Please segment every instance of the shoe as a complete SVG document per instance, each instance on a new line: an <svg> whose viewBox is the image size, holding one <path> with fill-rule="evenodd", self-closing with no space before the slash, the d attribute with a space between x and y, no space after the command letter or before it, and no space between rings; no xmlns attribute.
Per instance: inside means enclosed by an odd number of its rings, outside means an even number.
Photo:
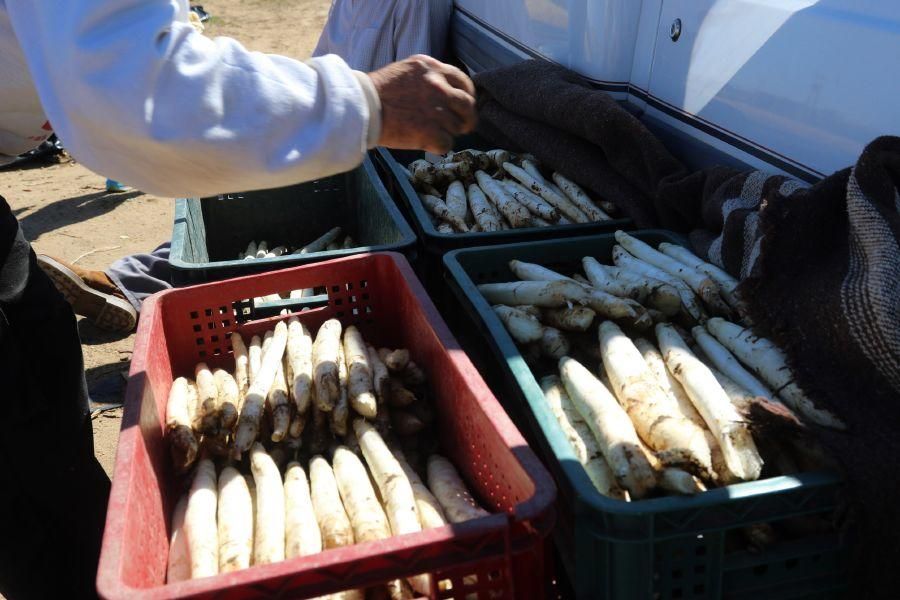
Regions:
<svg viewBox="0 0 900 600"><path fill-rule="evenodd" d="M111 179L106 179L106 191L109 193L118 193L125 192L130 190L130 188L119 182Z"/></svg>
<svg viewBox="0 0 900 600"><path fill-rule="evenodd" d="M76 314L85 317L99 328L112 332L129 333L134 329L137 321L137 312L114 283L103 272L87 270L46 255L37 255L38 263L70 305Z"/></svg>

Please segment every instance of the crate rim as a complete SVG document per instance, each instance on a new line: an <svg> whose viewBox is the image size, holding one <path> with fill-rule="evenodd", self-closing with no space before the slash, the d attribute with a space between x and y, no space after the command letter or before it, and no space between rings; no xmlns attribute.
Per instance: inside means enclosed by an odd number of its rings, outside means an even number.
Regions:
<svg viewBox="0 0 900 600"><path fill-rule="evenodd" d="M259 583L280 575L299 572L295 565L305 565L300 571L312 571L332 565L348 564L345 556L360 548L370 551L352 560L350 564L360 563L388 543L393 545L392 551L403 551L457 538L460 532L481 535L503 530L508 555L514 556L519 540L548 537L555 524L556 485L551 476L490 390L466 354L462 352L460 368L476 375L482 389L476 394L480 401L485 395L494 400L488 417L500 420L496 432L505 441L534 487L531 497L513 506L510 512L495 512L486 517L381 540L326 550L310 556L298 557L267 565L258 565L251 580ZM423 311L440 339L451 344L449 349L462 349L414 273L406 257L396 252L374 252L360 254L274 271L270 271L161 291L146 299L142 312L147 318L138 325L139 331L153 326L153 321L162 320L161 304L169 295L190 293L199 288L212 288L224 283L278 278L288 272L310 268L321 269L333 262L390 260L404 277L413 294L418 297ZM101 548L101 558L112 556L98 565L96 583L98 592L108 598L166 598L178 592L200 594L216 589L214 584L231 574L220 574L211 577L149 587L137 587L124 583L113 569L121 564L121 536L113 537L113 532L119 533L124 526L125 511L113 511L114 517L107 520ZM117 458L121 449L136 446L140 430L140 410L144 386L130 384L143 377L150 341L147 335L137 335L124 404L124 412L117 450ZM128 461L115 461L109 504L126 504L135 452L127 452ZM524 533L518 535L510 529L515 525L527 527ZM264 320L274 321L290 317L276 316Z"/></svg>
<svg viewBox="0 0 900 600"><path fill-rule="evenodd" d="M743 482L709 490L693 496L667 496L628 502L607 497L596 490L569 444L563 444L565 437L556 420L545 405L534 406L527 399L529 395L544 395L534 375L530 380L523 383L516 378L526 402L542 429L548 426L558 434L550 438L541 431L581 501L594 510L626 516L638 516L696 509L722 504L726 500L745 499L804 488L815 488L833 485L842 480L834 471L819 471L790 475L783 475L755 481ZM465 254L567 242L588 242L604 238L613 238L612 233L558 239L551 239L455 249L445 254L442 260L454 284L459 285L472 303L482 322L507 360L509 370L530 370L512 339L459 261L458 257ZM645 229L629 232L633 234L660 234L685 239L678 234L660 229ZM667 537L656 535L661 540Z"/></svg>
<svg viewBox="0 0 900 600"><path fill-rule="evenodd" d="M380 146L375 149L382 163L389 169L391 175L399 185L404 198L415 216L414 225L422 230L423 235L441 240L483 240L488 241L506 233L506 231L486 232L446 233L438 232L429 215L411 184L400 169L401 165L393 156L389 148ZM589 227L596 227L598 222L591 223L575 223L560 225L551 225L547 227L534 227L508 231L514 233L525 234L539 232L546 235L577 233ZM617 218L602 223L624 229L634 225L630 218ZM502 246L502 241L497 243Z"/></svg>
<svg viewBox="0 0 900 600"><path fill-rule="evenodd" d="M303 255L285 255L277 257L256 259L254 264L295 266L307 263L326 252L329 259L346 257L362 253L391 252L397 249L407 249L414 248L418 240L412 228L403 216L394 199L389 193L377 171L368 152L356 168L361 168L376 189L376 195L401 233L401 240L393 244L380 244L372 246L359 246L355 248L316 252ZM176 198L171 247L183 248L187 235L186 224L188 205L192 203L199 203L204 199L199 197ZM169 264L180 270L190 271L197 269L224 270L245 265L244 260L232 259L221 261L210 261L203 267L203 263L185 261L180 255L174 256L170 255ZM249 193L263 190L245 190L231 193ZM332 177L349 173L351 169L342 173L336 173L327 177ZM294 185L309 183L313 180L298 182Z"/></svg>

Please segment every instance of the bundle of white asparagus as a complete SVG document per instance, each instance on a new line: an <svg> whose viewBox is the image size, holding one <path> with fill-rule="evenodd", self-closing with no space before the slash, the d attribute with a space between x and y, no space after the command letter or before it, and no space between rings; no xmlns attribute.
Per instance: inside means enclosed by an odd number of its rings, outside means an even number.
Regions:
<svg viewBox="0 0 900 600"><path fill-rule="evenodd" d="M823 459L818 450L809 447L807 436L792 440L764 434L751 417L762 408L802 432L805 424L841 429L844 425L831 413L815 406L794 380L783 353L771 342L753 335L749 329L720 317L708 318L707 313L730 314L741 306L736 294L737 280L679 246L660 244L658 250L620 230L612 256L614 265L603 264L591 256L582 258L583 275L566 276L542 266L513 260L508 267L520 281L479 285L480 290L523 353L543 389L547 405L596 489L613 498L636 500L658 493L694 494L713 486L758 479L763 473L763 455L772 457L771 473L792 471L789 465ZM793 453L803 456L792 462Z"/></svg>
<svg viewBox="0 0 900 600"><path fill-rule="evenodd" d="M324 322L314 338L295 315L246 346L238 332L233 333L234 373L198 364L193 380L182 376L174 381L168 399L166 435L176 469L191 476L190 490L175 506L168 567L168 582L214 575L362 542L380 539L489 515L472 496L453 464L437 452L435 430L428 430L435 418L426 397L426 377L405 349L376 349L366 343L356 326L344 327L335 319ZM407 598L430 593L430 576L424 574L383 586L389 598ZM363 598L365 590L350 590L330 598Z"/></svg>
<svg viewBox="0 0 900 600"><path fill-rule="evenodd" d="M295 247L288 244L270 247L269 241L263 240L250 242L245 250L238 252L237 260L250 260L276 257L289 254L305 254L326 251L355 248L357 244L349 234L340 239L343 232L342 228L338 226L329 230L319 237L304 245Z"/></svg>
<svg viewBox="0 0 900 600"><path fill-rule="evenodd" d="M321 236L307 244L299 247L293 247L289 245L280 245L270 248L267 240L251 241L245 250L238 253L237 260L251 260L277 257L290 254L308 254L317 252L356 248L357 244L350 235L346 235L343 240L339 241L343 232L341 227L334 227ZM267 303L275 302L285 299L291 299L314 296L314 290L310 288L294 290L280 294L275 294L254 298L253 301L255 306Z"/></svg>
<svg viewBox="0 0 900 600"><path fill-rule="evenodd" d="M423 204L432 217L434 225L440 233L460 233L512 229L609 220L616 211L616 206L607 201L594 201L575 183L557 172L552 173L551 181L545 178L536 159L528 154L518 155L499 149L483 151L469 149L449 153L436 163L421 159L412 162L405 173L416 189Z"/></svg>

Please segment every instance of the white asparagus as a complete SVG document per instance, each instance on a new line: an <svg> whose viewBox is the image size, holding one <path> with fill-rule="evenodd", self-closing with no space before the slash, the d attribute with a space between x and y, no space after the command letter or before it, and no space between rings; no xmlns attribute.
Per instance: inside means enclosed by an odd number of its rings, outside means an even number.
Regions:
<svg viewBox="0 0 900 600"><path fill-rule="evenodd" d="M449 184L445 196L445 202L450 212L460 220L465 221L467 217L468 211L467 199L465 187L461 181L455 180Z"/></svg>
<svg viewBox="0 0 900 600"><path fill-rule="evenodd" d="M821 426L842 430L846 428L845 424L837 417L827 410L816 407L812 401L795 382L785 354L773 343L767 339L754 336L750 330L716 317L706 326L712 334L739 359L770 385L785 404L801 415L804 419Z"/></svg>
<svg viewBox="0 0 900 600"><path fill-rule="evenodd" d="M332 434L343 437L347 435L348 429L348 422L350 414L350 407L348 387L348 382L349 376L345 357L344 346L340 344L338 354L339 394L338 399L329 415Z"/></svg>
<svg viewBox="0 0 900 600"><path fill-rule="evenodd" d="M552 308L564 306L569 302L581 304L586 304L588 295L584 288L573 281L519 281L515 282L482 284L477 287L487 301L492 304L501 304L510 306L529 305Z"/></svg>
<svg viewBox="0 0 900 600"><path fill-rule="evenodd" d="M480 226L481 230L486 232L497 231L501 229L501 218L487 199L481 189L477 184L473 183L468 186L468 201L471 212L477 224Z"/></svg>
<svg viewBox="0 0 900 600"><path fill-rule="evenodd" d="M730 309L721 297L718 286L713 280L694 268L686 265L658 251L642 241L620 230L615 232L615 238L624 249L637 258L685 282L711 309L722 314L730 314Z"/></svg>
<svg viewBox="0 0 900 600"><path fill-rule="evenodd" d="M442 220L436 227L436 231L441 234L455 234L456 232L452 226Z"/></svg>
<svg viewBox="0 0 900 600"><path fill-rule="evenodd" d="M699 304L693 291L684 281L635 257L626 251L623 247L616 245L613 249L613 262L619 267L635 274L652 278L668 284L676 289L681 299L682 305L689 315L696 321L703 321L705 315Z"/></svg>
<svg viewBox="0 0 900 600"><path fill-rule="evenodd" d="M394 536L421 531L421 525L418 518L415 497L410 483L400 464L391 452L379 433L364 419L358 418L353 421L353 428L366 462L379 490Z"/></svg>
<svg viewBox="0 0 900 600"><path fill-rule="evenodd" d="M225 466L220 474L218 484L218 512L217 516L219 552L219 573L231 572L249 567L253 548L254 516L251 496L244 476L233 466Z"/></svg>
<svg viewBox="0 0 900 600"><path fill-rule="evenodd" d="M402 452L397 448L392 448L392 452L403 470L412 488L416 504L417 514L422 528L427 529L442 526L447 523L447 519L440 504L406 460Z"/></svg>
<svg viewBox="0 0 900 600"><path fill-rule="evenodd" d="M173 383L171 387L166 408L166 436L169 442L172 459L176 470L183 472L196 461L199 450L199 444L192 427L189 405L190 400L190 387L187 379L179 376Z"/></svg>
<svg viewBox="0 0 900 600"><path fill-rule="evenodd" d="M188 503L188 495L184 494L177 502L172 517L172 526L167 564L166 584L189 580L191 576L191 564L188 544L183 526Z"/></svg>
<svg viewBox="0 0 900 600"><path fill-rule="evenodd" d="M255 258L257 250L257 244L255 241L251 241L244 252L244 256L248 258L253 257Z"/></svg>
<svg viewBox="0 0 900 600"><path fill-rule="evenodd" d="M305 254L323 251L329 244L337 240L340 236L342 232L342 228L338 226L331 229L315 240L295 251L293 254Z"/></svg>
<svg viewBox="0 0 900 600"><path fill-rule="evenodd" d="M690 466L706 475L711 472L711 452L702 429L684 415L674 398L666 394L634 343L613 322L605 321L599 327L600 349L604 368L612 384L615 395L626 411L641 438L656 452L664 465L679 467Z"/></svg>
<svg viewBox="0 0 900 600"><path fill-rule="evenodd" d="M583 257L582 264L586 275L591 284L597 288L614 295L633 299L648 306L659 310L669 317L677 314L681 306L681 299L677 290L672 286L661 281L644 276L636 276L619 268L601 264L595 259L591 257Z"/></svg>
<svg viewBox="0 0 900 600"><path fill-rule="evenodd" d="M550 204L559 210L561 214L576 223L585 223L590 222L589 217L567 198L556 193L547 186L538 181L523 169L507 162L504 166L504 170L517 180L526 188L539 195Z"/></svg>
<svg viewBox="0 0 900 600"><path fill-rule="evenodd" d="M195 365L195 380L197 387L200 424L200 430L206 433L215 433L218 429L219 424L218 403L218 388L212 372L209 368L206 363L202 362Z"/></svg>
<svg viewBox="0 0 900 600"><path fill-rule="evenodd" d="M233 353L235 364L234 378L237 384L239 392L239 399L238 410L248 390L250 382L249 369L249 359L248 350L240 334L235 330L231 335L230 339L232 344Z"/></svg>
<svg viewBox="0 0 900 600"><path fill-rule="evenodd" d="M524 344L541 340L543 333L543 327L538 319L526 313L509 306L503 305L496 305L492 307L494 311L507 330L516 342Z"/></svg>
<svg viewBox="0 0 900 600"><path fill-rule="evenodd" d="M315 397L317 407L324 412L330 412L339 398L340 390L338 361L341 344L342 325L337 319L329 319L321 325L316 335L312 348L313 373Z"/></svg>
<svg viewBox="0 0 900 600"><path fill-rule="evenodd" d="M282 561L285 557L285 516L284 487L278 467L260 443L254 443L250 453L250 464L256 491L256 505L253 562L257 565Z"/></svg>
<svg viewBox="0 0 900 600"><path fill-rule="evenodd" d="M739 281L717 266L701 259L688 249L678 245L665 242L659 244L659 251L678 261L695 269L711 278L718 286L721 293L730 306L736 309L741 305L736 291Z"/></svg>
<svg viewBox="0 0 900 600"><path fill-rule="evenodd" d="M595 311L588 307L576 306L571 308L559 308L543 309L541 317L544 323L550 326L564 331L581 332L586 332L593 322L596 315Z"/></svg>
<svg viewBox="0 0 900 600"><path fill-rule="evenodd" d="M231 431L236 423L238 416L238 410L240 394L238 385L232 375L223 369L216 369L213 374L217 386L218 394L218 400L217 400L220 424L224 430Z"/></svg>
<svg viewBox="0 0 900 600"><path fill-rule="evenodd" d="M234 438L234 445L232 449L232 458L239 460L243 452L247 451L257 438L267 396L275 379L278 369L282 367L282 361L287 341L287 326L282 320L275 327L268 350L263 354L258 372L250 387L241 410Z"/></svg>
<svg viewBox="0 0 900 600"><path fill-rule="evenodd" d="M470 492L452 463L444 457L434 454L429 457L427 463L427 478L428 486L441 505L447 518L450 523L458 523L487 516L490 514L479 505Z"/></svg>
<svg viewBox="0 0 900 600"><path fill-rule="evenodd" d="M593 221L611 220L611 217L596 205L583 190L583 189L574 182L566 178L558 172L554 172L552 178L566 196L583 212Z"/></svg>
<svg viewBox="0 0 900 600"><path fill-rule="evenodd" d="M286 349L292 372L292 381L288 382L291 387L292 398L299 414L305 414L309 408L312 390L312 375L313 371L312 354L313 340L308 328L294 315L288 321L288 339Z"/></svg>
<svg viewBox="0 0 900 600"><path fill-rule="evenodd" d="M347 446L339 446L334 450L333 463L335 477L342 501L350 520L356 542L359 543L390 538L391 534L390 526L365 467L358 457Z"/></svg>
<svg viewBox="0 0 900 600"><path fill-rule="evenodd" d="M257 247L256 257L257 259L264 258L268 251L268 247L267 242L264 240L260 241Z"/></svg>
<svg viewBox="0 0 900 600"><path fill-rule="evenodd" d="M557 222L560 216L559 210L554 207L538 196L525 188L518 183L510 180L506 180L501 182L509 194L520 204L528 209L534 216L544 220L549 224Z"/></svg>
<svg viewBox="0 0 900 600"><path fill-rule="evenodd" d="M207 577L218 574L218 538L216 518L217 502L217 487L215 466L210 459L202 459L198 463L189 494L183 529L188 542L191 565L191 579Z"/></svg>
<svg viewBox="0 0 900 600"><path fill-rule="evenodd" d="M611 469L618 484L629 492L632 499L642 499L655 485L655 475L640 445L640 439L628 415L602 382L576 360L564 356L559 362L560 375L569 397L597 440L599 448Z"/></svg>
<svg viewBox="0 0 900 600"><path fill-rule="evenodd" d="M370 363L366 344L359 330L354 326L350 326L345 329L343 340L346 364L349 371L348 392L352 408L363 417L374 418L377 411L377 402L374 393L373 371Z"/></svg>
<svg viewBox="0 0 900 600"><path fill-rule="evenodd" d="M704 355L709 359L713 366L754 396L760 396L780 403L772 392L761 382L743 367L727 348L720 343L702 326L695 326L691 331L692 335L703 351Z"/></svg>
<svg viewBox="0 0 900 600"><path fill-rule="evenodd" d="M290 462L287 466L284 479L285 515L285 558L290 558L315 554L322 551L322 539L312 502L309 484L306 473L301 465L297 462Z"/></svg>
<svg viewBox="0 0 900 600"><path fill-rule="evenodd" d="M427 194L421 194L420 198L423 204L430 213L448 223L457 231L464 233L470 230L463 220L452 213L447 205L441 198Z"/></svg>
<svg viewBox="0 0 900 600"><path fill-rule="evenodd" d="M311 498L315 515L322 537L322 544L324 549L336 548L354 544L353 529L340 495L334 472L328 462L321 456L314 456L310 461L310 478Z"/></svg>
<svg viewBox="0 0 900 600"><path fill-rule="evenodd" d="M555 360L557 360L571 353L571 345L568 339L560 330L550 327L544 327L539 342L541 354L546 357Z"/></svg>
<svg viewBox="0 0 900 600"><path fill-rule="evenodd" d="M249 391L249 385L251 385L257 376L261 364L262 352L262 342L260 337L255 335L251 338L251 342L248 351L248 393Z"/></svg>
<svg viewBox="0 0 900 600"><path fill-rule="evenodd" d="M642 316L636 309L646 312L638 304L627 298L618 297L596 288L586 285L540 265L512 259L509 264L510 270L519 278L526 281L543 281L564 282L578 287L569 286L566 300L588 306L597 313L613 319L628 319L637 322Z"/></svg>
<svg viewBox="0 0 900 600"><path fill-rule="evenodd" d="M553 374L541 379L540 384L547 404L572 448L577 460L581 463L593 485L601 494L618 499L626 499L626 494L616 481L612 471L601 452L593 434L573 404L559 378Z"/></svg>
<svg viewBox="0 0 900 600"><path fill-rule="evenodd" d="M271 440L274 442L279 442L287 435L287 431L290 425L291 416L288 386L284 370L283 356L277 367L276 372L272 385L267 396L267 401L272 417L272 425Z"/></svg>
<svg viewBox="0 0 900 600"><path fill-rule="evenodd" d="M387 367L381 359L377 350L372 346L368 344L367 348L370 364L372 368L373 378L373 388L376 393L379 403L383 403L387 400L390 393L389 382L390 376Z"/></svg>
<svg viewBox="0 0 900 600"><path fill-rule="evenodd" d="M525 207L518 203L500 182L492 178L483 171L476 171L476 179L480 188L491 201L496 209L509 223L513 228L530 227L532 223L531 214Z"/></svg>
<svg viewBox="0 0 900 600"><path fill-rule="evenodd" d="M667 366L680 383L718 442L729 470L743 480L754 480L759 477L763 463L746 423L737 411L709 368L692 353L685 342L671 325L659 323L655 329L659 346Z"/></svg>
<svg viewBox="0 0 900 600"><path fill-rule="evenodd" d="M502 169L505 163L511 159L511 152L501 149L494 149L486 152L487 156L496 168Z"/></svg>

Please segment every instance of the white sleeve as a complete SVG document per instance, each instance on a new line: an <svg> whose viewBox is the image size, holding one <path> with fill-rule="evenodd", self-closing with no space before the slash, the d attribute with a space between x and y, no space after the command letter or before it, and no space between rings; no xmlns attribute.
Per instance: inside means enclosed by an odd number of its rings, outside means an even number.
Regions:
<svg viewBox="0 0 900 600"><path fill-rule="evenodd" d="M281 186L345 171L359 164L370 143L370 125L377 128L381 116L371 114L371 93L365 93L358 75L337 56L324 56L304 62L249 51L231 38L208 39L194 30L188 20L185 0L68 0L64 2L36 2L32 0L6 0L6 6L48 118L65 146L79 161L98 173L162 196L204 195Z"/></svg>

